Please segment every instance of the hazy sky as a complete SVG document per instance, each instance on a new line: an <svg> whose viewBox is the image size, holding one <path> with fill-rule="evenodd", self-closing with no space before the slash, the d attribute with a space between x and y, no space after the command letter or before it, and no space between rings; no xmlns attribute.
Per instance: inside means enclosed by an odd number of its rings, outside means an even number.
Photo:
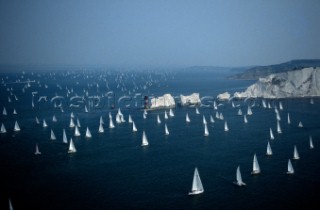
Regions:
<svg viewBox="0 0 320 210"><path fill-rule="evenodd" d="M0 0L0 64L101 64L121 66L139 65L166 66L212 65L223 66L265 65L278 63L297 58L320 58L320 0L314 0L208 0L110 0L99 1L91 0Z"/></svg>

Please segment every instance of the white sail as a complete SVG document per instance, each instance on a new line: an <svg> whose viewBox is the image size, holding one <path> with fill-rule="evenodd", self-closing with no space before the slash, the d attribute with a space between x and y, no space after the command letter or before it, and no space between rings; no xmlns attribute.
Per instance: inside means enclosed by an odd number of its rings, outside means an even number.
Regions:
<svg viewBox="0 0 320 210"><path fill-rule="evenodd" d="M142 144L141 146L145 146L149 145L145 132L146 131L143 131Z"/></svg>
<svg viewBox="0 0 320 210"><path fill-rule="evenodd" d="M310 100L310 104L314 104L314 101L312 97Z"/></svg>
<svg viewBox="0 0 320 210"><path fill-rule="evenodd" d="M43 119L43 127L48 127L48 126L45 119Z"/></svg>
<svg viewBox="0 0 320 210"><path fill-rule="evenodd" d="M296 145L294 145L294 150L293 159L297 160L300 159L298 151Z"/></svg>
<svg viewBox="0 0 320 210"><path fill-rule="evenodd" d="M100 124L104 124L103 118L104 117L100 116L100 121L99 122Z"/></svg>
<svg viewBox="0 0 320 210"><path fill-rule="evenodd" d="M166 111L165 109L164 118L164 119L168 119L168 116Z"/></svg>
<svg viewBox="0 0 320 210"><path fill-rule="evenodd" d="M56 140L56 137L52 129L51 128L51 132L50 139L52 140Z"/></svg>
<svg viewBox="0 0 320 210"><path fill-rule="evenodd" d="M271 109L272 108L270 104L270 102L268 102L268 108Z"/></svg>
<svg viewBox="0 0 320 210"><path fill-rule="evenodd" d="M233 183L239 186L244 186L247 184L243 182L240 169L240 166L237 167L236 176L236 181Z"/></svg>
<svg viewBox="0 0 320 210"><path fill-rule="evenodd" d="M40 122L38 118L36 116L35 118L36 124L40 124Z"/></svg>
<svg viewBox="0 0 320 210"><path fill-rule="evenodd" d="M165 125L165 135L169 135L169 131L166 124Z"/></svg>
<svg viewBox="0 0 320 210"><path fill-rule="evenodd" d="M10 198L9 201L9 210L13 210L13 208Z"/></svg>
<svg viewBox="0 0 320 210"><path fill-rule="evenodd" d="M246 115L244 115L244 123L248 123L248 121Z"/></svg>
<svg viewBox="0 0 320 210"><path fill-rule="evenodd" d="M288 124L291 124L290 116L288 112L287 119Z"/></svg>
<svg viewBox="0 0 320 210"><path fill-rule="evenodd" d="M196 114L200 114L198 107L196 107Z"/></svg>
<svg viewBox="0 0 320 210"><path fill-rule="evenodd" d="M281 134L282 132L280 124L280 123L277 119L277 133Z"/></svg>
<svg viewBox="0 0 320 210"><path fill-rule="evenodd" d="M207 124L207 121L204 115L203 116L203 124Z"/></svg>
<svg viewBox="0 0 320 210"><path fill-rule="evenodd" d="M87 138L91 138L92 136L90 131L88 127L86 129L86 133L85 137Z"/></svg>
<svg viewBox="0 0 320 210"><path fill-rule="evenodd" d="M274 137L273 132L271 127L270 130L270 139L273 140L274 140Z"/></svg>
<svg viewBox="0 0 320 210"><path fill-rule="evenodd" d="M16 115L17 115L16 109L14 107L13 114Z"/></svg>
<svg viewBox="0 0 320 210"><path fill-rule="evenodd" d="M75 117L73 112L71 112L70 117L73 118Z"/></svg>
<svg viewBox="0 0 320 210"><path fill-rule="evenodd" d="M157 123L160 124L161 124L161 121L159 115L157 115Z"/></svg>
<svg viewBox="0 0 320 210"><path fill-rule="evenodd" d="M36 155L40 155L42 153L39 151L38 144L36 144L36 150L34 154Z"/></svg>
<svg viewBox="0 0 320 210"><path fill-rule="evenodd" d="M219 119L220 119L220 116L218 110L215 115L216 118Z"/></svg>
<svg viewBox="0 0 320 210"><path fill-rule="evenodd" d="M193 195L200 194L204 192L203 186L201 181L199 173L196 167L195 169L193 179L192 185L191 192L189 192L189 195Z"/></svg>
<svg viewBox="0 0 320 210"><path fill-rule="evenodd" d="M237 114L238 115L242 115L242 111L240 107Z"/></svg>
<svg viewBox="0 0 320 210"><path fill-rule="evenodd" d="M99 125L99 133L103 133L104 131L103 124L101 122Z"/></svg>
<svg viewBox="0 0 320 210"><path fill-rule="evenodd" d="M109 128L114 128L115 127L112 119L112 115L111 118L109 115Z"/></svg>
<svg viewBox="0 0 320 210"><path fill-rule="evenodd" d="M68 143L66 133L64 128L63 131L63 143Z"/></svg>
<svg viewBox="0 0 320 210"><path fill-rule="evenodd" d="M55 115L53 115L52 120L52 122L57 122L57 119Z"/></svg>
<svg viewBox="0 0 320 210"><path fill-rule="evenodd" d="M313 139L312 141L312 136L309 136L309 148L312 149L314 148Z"/></svg>
<svg viewBox="0 0 320 210"><path fill-rule="evenodd" d="M256 154L254 154L253 165L253 172L252 170L251 174L259 174L260 172L260 168L257 158Z"/></svg>
<svg viewBox="0 0 320 210"><path fill-rule="evenodd" d="M170 108L169 112L169 116L172 117L174 117L174 114L172 109Z"/></svg>
<svg viewBox="0 0 320 210"><path fill-rule="evenodd" d="M189 117L188 113L186 113L186 121L187 123L191 121Z"/></svg>
<svg viewBox="0 0 320 210"><path fill-rule="evenodd" d="M225 122L224 125L224 131L229 131L228 125L226 120Z"/></svg>
<svg viewBox="0 0 320 210"><path fill-rule="evenodd" d="M85 104L85 108L84 108L86 113L88 113L88 110L86 105Z"/></svg>
<svg viewBox="0 0 320 210"><path fill-rule="evenodd" d="M75 126L72 116L70 119L69 127L72 127L70 128L74 127L75 127Z"/></svg>
<svg viewBox="0 0 320 210"><path fill-rule="evenodd" d="M6 129L3 123L2 122L1 127L0 133L6 133Z"/></svg>
<svg viewBox="0 0 320 210"><path fill-rule="evenodd" d="M135 122L133 120L132 125L132 129L134 133L135 131L136 133L137 129L135 125Z"/></svg>
<svg viewBox="0 0 320 210"><path fill-rule="evenodd" d="M131 123L133 122L131 115L129 113L128 122Z"/></svg>
<svg viewBox="0 0 320 210"><path fill-rule="evenodd" d="M5 115L7 115L7 112L5 107L4 106L2 114Z"/></svg>
<svg viewBox="0 0 320 210"><path fill-rule="evenodd" d="M147 114L143 113L143 119L146 119L147 118Z"/></svg>
<svg viewBox="0 0 320 210"><path fill-rule="evenodd" d="M272 151L269 141L268 140L267 149L266 155L272 155L273 154Z"/></svg>
<svg viewBox="0 0 320 210"><path fill-rule="evenodd" d="M303 127L303 125L301 121L300 121L298 125L298 127Z"/></svg>
<svg viewBox="0 0 320 210"><path fill-rule="evenodd" d="M209 132L208 129L207 124L204 124L204 136L209 136Z"/></svg>
<svg viewBox="0 0 320 210"><path fill-rule="evenodd" d="M216 101L214 101L213 104L214 110L217 110L218 109Z"/></svg>
<svg viewBox="0 0 320 210"><path fill-rule="evenodd" d="M17 121L15 121L14 131L20 131L21 130L19 125Z"/></svg>
<svg viewBox="0 0 320 210"><path fill-rule="evenodd" d="M78 126L75 126L75 129L74 136L80 136L80 132Z"/></svg>
<svg viewBox="0 0 320 210"><path fill-rule="evenodd" d="M215 123L214 119L212 115L210 115L210 121L211 123Z"/></svg>
<svg viewBox="0 0 320 210"><path fill-rule="evenodd" d="M126 122L124 118L124 115L120 115L120 120L122 123Z"/></svg>
<svg viewBox="0 0 320 210"><path fill-rule="evenodd" d="M70 141L68 153L75 153L76 151L75 145L74 144L72 139L71 137Z"/></svg>
<svg viewBox="0 0 320 210"><path fill-rule="evenodd" d="M247 113L247 115L252 115L253 114L250 106L248 106Z"/></svg>
<svg viewBox="0 0 320 210"><path fill-rule="evenodd" d="M224 120L224 117L222 113L220 112L219 120L220 118L220 120Z"/></svg>
<svg viewBox="0 0 320 210"><path fill-rule="evenodd" d="M143 114L146 115L148 114L146 109L145 108Z"/></svg>
<svg viewBox="0 0 320 210"><path fill-rule="evenodd" d="M120 124L121 123L121 119L119 114L117 112L116 117L116 123Z"/></svg>
<svg viewBox="0 0 320 210"><path fill-rule="evenodd" d="M276 112L276 120L280 121L281 119L279 112Z"/></svg>
<svg viewBox="0 0 320 210"><path fill-rule="evenodd" d="M279 103L279 109L282 110L283 110L283 106L281 100Z"/></svg>
<svg viewBox="0 0 320 210"><path fill-rule="evenodd" d="M294 170L290 159L288 161L287 174L294 174Z"/></svg>

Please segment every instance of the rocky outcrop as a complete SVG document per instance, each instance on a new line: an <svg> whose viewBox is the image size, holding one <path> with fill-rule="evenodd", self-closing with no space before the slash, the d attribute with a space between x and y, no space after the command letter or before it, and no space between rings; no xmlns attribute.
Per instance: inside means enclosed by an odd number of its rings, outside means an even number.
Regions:
<svg viewBox="0 0 320 210"><path fill-rule="evenodd" d="M187 96L181 95L180 94L181 105L184 106L197 105L201 103L200 97L199 93L194 93L192 94Z"/></svg>
<svg viewBox="0 0 320 210"><path fill-rule="evenodd" d="M164 94L163 96L155 98L152 98L151 101L150 109L166 108L175 107L175 101L171 94Z"/></svg>

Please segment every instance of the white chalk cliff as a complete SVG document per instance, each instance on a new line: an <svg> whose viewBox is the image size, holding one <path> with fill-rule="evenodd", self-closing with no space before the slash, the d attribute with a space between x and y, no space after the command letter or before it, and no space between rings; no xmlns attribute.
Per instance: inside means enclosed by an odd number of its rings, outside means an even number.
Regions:
<svg viewBox="0 0 320 210"><path fill-rule="evenodd" d="M156 98L152 98L151 101L150 109L164 108L175 107L175 103L174 99L171 94L163 94L165 95Z"/></svg>
<svg viewBox="0 0 320 210"><path fill-rule="evenodd" d="M272 74L264 78L260 78L256 83L250 86L243 92L238 92L234 93L234 98L259 98L257 97L266 98L284 98L320 96L320 67L314 68L304 68L300 70L291 71L282 73Z"/></svg>
<svg viewBox="0 0 320 210"><path fill-rule="evenodd" d="M220 101L229 100L231 96L230 93L226 92L222 93L218 95L217 94L217 99Z"/></svg>
<svg viewBox="0 0 320 210"><path fill-rule="evenodd" d="M200 97L199 93L194 93L192 94L187 96L181 95L180 96L181 104L182 106L193 105L197 105L201 103L200 98Z"/></svg>

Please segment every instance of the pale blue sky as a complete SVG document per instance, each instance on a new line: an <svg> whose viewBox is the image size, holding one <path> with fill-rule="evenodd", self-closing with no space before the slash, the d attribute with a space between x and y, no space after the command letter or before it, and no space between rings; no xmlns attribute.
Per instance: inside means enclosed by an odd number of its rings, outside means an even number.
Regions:
<svg viewBox="0 0 320 210"><path fill-rule="evenodd" d="M246 0L242 1L234 0L169 0L107 0L103 1L65 0L10 0L6 1L0 0L0 64L99 64L117 66L145 65L150 66L180 66L203 65L229 66L265 65L278 63L293 59L304 58L320 58L320 0Z"/></svg>

